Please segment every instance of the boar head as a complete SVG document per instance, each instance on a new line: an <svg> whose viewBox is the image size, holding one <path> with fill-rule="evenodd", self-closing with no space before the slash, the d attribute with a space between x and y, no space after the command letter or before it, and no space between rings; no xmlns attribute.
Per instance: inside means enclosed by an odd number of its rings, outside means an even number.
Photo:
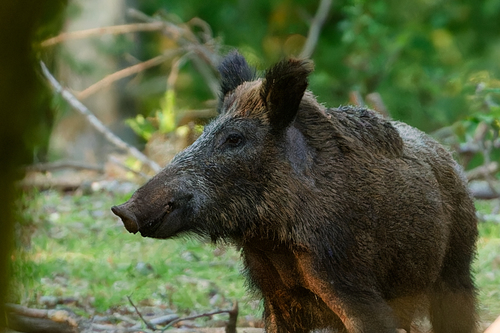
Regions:
<svg viewBox="0 0 500 333"><path fill-rule="evenodd" d="M307 78L313 67L310 61L292 59L284 60L267 71L264 78L255 78L255 73L240 54L235 52L227 56L219 67L221 78L221 96L218 108L219 116L206 126L201 136L189 147L175 156L171 163L134 193L130 200L121 205L112 207L112 212L121 218L127 230L132 233L140 232L143 237L166 238L189 232L208 237L213 241L220 239L239 240L260 233L284 233L270 224L283 220L283 216L289 214L290 192L286 185L291 177L296 179L306 175L310 167L312 154L301 131L293 124L299 110L305 107L321 109L310 93L305 93L308 83Z"/></svg>

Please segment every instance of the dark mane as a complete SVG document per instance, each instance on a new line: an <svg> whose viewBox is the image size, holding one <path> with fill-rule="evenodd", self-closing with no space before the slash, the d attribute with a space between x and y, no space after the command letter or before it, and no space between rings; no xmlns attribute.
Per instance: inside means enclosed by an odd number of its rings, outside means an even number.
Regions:
<svg viewBox="0 0 500 333"><path fill-rule="evenodd" d="M349 106L344 106L337 108L327 109L326 111L330 118L335 124L335 130L339 132L339 136L346 139L339 143L345 146L339 148L351 151L367 151L374 155L382 155L393 158L401 157L403 149L403 142L398 131L394 128L389 120L383 118L373 111L368 109Z"/></svg>
<svg viewBox="0 0 500 333"><path fill-rule="evenodd" d="M233 51L225 57L221 63L218 67L218 70L221 76L221 98L224 98L225 95L230 92L243 83L249 81L253 81L256 77L256 70L250 67L243 56L237 52Z"/></svg>

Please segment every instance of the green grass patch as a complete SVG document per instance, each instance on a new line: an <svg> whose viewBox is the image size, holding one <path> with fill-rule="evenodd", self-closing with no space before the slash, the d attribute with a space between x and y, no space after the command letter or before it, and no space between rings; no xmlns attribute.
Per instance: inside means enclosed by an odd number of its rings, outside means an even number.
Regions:
<svg viewBox="0 0 500 333"><path fill-rule="evenodd" d="M240 270L239 252L232 248L220 248L191 239L159 240L150 239L128 233L121 222L110 211L111 205L123 202L127 198L117 198L109 194L101 193L90 196L66 195L51 191L26 195L23 199L24 210L17 230L19 243L12 256L12 268L14 276L12 300L24 305L37 307L43 296L53 296L61 298L74 298L92 312L101 313L113 308L130 305L126 297L130 296L136 304L159 305L166 306L181 314L193 311L208 311L217 308L230 308L233 301L239 300L242 315L259 315L254 301L247 296Z"/></svg>

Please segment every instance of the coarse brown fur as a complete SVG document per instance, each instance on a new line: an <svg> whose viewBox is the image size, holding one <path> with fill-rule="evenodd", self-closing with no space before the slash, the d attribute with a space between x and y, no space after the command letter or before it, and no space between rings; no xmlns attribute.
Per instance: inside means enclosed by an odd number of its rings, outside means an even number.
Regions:
<svg viewBox="0 0 500 333"><path fill-rule="evenodd" d="M346 332L396 332L397 327L409 332L413 321L423 314L428 314L435 333L454 332L476 332L475 289L471 275L477 232L475 210L460 168L444 148L425 134L403 123L388 120L367 109L348 107L326 109L306 90L308 74L312 71L312 63L302 60L285 60L270 69L263 78L254 78L255 74L239 54L233 53L221 64L222 92L218 117L194 144L176 157L166 168L136 192L128 202L112 209L122 219L128 230L150 237L167 238L189 232L209 237L213 242L223 238L241 248L245 271L251 288L259 292L264 301L264 318L267 332L308 332L318 328Z"/></svg>

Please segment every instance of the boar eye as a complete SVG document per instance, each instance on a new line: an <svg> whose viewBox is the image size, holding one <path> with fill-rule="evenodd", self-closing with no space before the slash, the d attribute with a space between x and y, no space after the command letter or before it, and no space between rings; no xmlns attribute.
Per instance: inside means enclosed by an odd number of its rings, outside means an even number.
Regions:
<svg viewBox="0 0 500 333"><path fill-rule="evenodd" d="M237 133L230 133L226 138L224 144L232 147L237 147L241 145L244 141L244 139L242 135Z"/></svg>

